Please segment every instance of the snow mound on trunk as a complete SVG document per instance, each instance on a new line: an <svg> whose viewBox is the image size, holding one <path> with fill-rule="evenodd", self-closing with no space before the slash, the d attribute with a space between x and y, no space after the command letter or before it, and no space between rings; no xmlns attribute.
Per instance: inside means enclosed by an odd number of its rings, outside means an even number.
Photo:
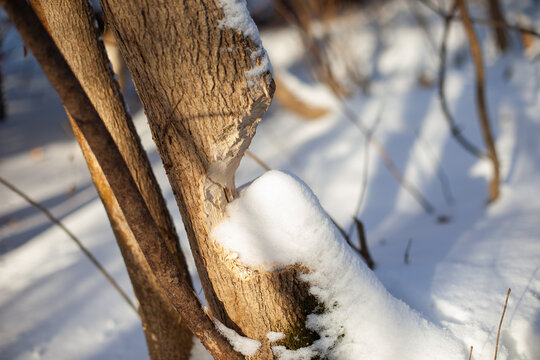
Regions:
<svg viewBox="0 0 540 360"><path fill-rule="evenodd" d="M401 301L391 296L358 256L352 252L322 208L317 198L303 182L293 176L277 171L269 171L240 192L240 197L227 206L228 217L214 229L212 236L227 248L238 254L240 261L249 267L270 271L295 264L302 264L312 271L302 277L311 285L310 292L326 306L322 315L311 314L308 318L308 326L318 332L322 338L308 348L292 351L279 346L272 348L281 359L307 359L316 354L322 354L330 359L373 360L402 359L427 360L442 359L446 360L467 358L464 346L449 333L431 324Z"/></svg>

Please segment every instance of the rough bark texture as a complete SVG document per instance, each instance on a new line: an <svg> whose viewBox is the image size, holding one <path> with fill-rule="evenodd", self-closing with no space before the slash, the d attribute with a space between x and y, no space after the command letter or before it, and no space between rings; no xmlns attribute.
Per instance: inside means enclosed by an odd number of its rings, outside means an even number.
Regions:
<svg viewBox="0 0 540 360"><path fill-rule="evenodd" d="M179 247L178 239L150 164L142 147L113 76L101 41L93 24L93 14L87 0L32 0L31 3L75 74L115 141L131 173L162 236L178 267L190 281L184 257ZM136 295L140 305L140 310L151 359L188 359L192 344L192 335L169 302L159 285L126 222L125 218L111 189L84 136L74 121L70 119L74 132L83 152L93 179L107 212L125 262Z"/></svg>
<svg viewBox="0 0 540 360"><path fill-rule="evenodd" d="M34 54L75 122L85 137L102 170L114 194L131 230L151 268L175 309L181 314L188 327L201 341L216 359L239 360L244 358L232 349L232 345L221 335L212 321L205 313L197 297L183 273L176 265L176 261L168 249L141 195L117 146L69 66L32 10L25 1L11 0L0 0L0 4L4 9L19 32L23 41Z"/></svg>
<svg viewBox="0 0 540 360"><path fill-rule="evenodd" d="M493 176L488 186L489 196L489 201L493 202L499 197L500 171L498 157L494 142L489 120L485 97L485 73L482 54L479 41L475 32L468 10L465 0L457 0L462 19L469 42L470 50L473 58L476 76L476 96L477 108L483 137L488 151L488 155L492 164Z"/></svg>
<svg viewBox="0 0 540 360"><path fill-rule="evenodd" d="M260 64L262 51L253 41L237 30L227 29L218 24L224 13L216 0L173 2L161 0L138 0L126 2L119 0L102 0L102 7L129 69L144 107L158 148L178 203L190 242L206 297L213 315L227 325L250 337L264 343L255 358L268 359L273 357L265 335L270 331L283 331L288 337L281 343L291 348L309 345L316 336L305 328L305 317L317 304L307 291L307 285L298 280L299 267L292 267L273 273L265 273L243 267L233 255L208 236L214 226L222 220L226 204L235 197L234 173L255 132L255 127L271 102L273 84L270 72L252 76L248 71Z"/></svg>

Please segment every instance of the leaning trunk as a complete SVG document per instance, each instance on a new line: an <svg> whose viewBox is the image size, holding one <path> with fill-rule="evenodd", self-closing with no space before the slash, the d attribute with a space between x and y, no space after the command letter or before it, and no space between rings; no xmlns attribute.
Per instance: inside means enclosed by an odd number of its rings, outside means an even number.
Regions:
<svg viewBox="0 0 540 360"><path fill-rule="evenodd" d="M150 164L137 135L112 72L102 44L94 27L92 10L86 0L54 1L45 1L31 0L32 5L60 49L115 141L141 193L148 208L179 268L183 270L185 278L189 278L184 258L179 247L178 239ZM138 301L150 357L154 359L189 359L192 343L192 335L171 305L159 285L140 249L132 233L104 174L89 146L87 140L74 121L70 119L74 132L83 152L96 187L105 207L122 254Z"/></svg>
<svg viewBox="0 0 540 360"><path fill-rule="evenodd" d="M255 132L256 126L270 104L274 88L265 52L258 39L258 33L253 24L224 18L231 7L247 12L242 2L226 3L229 8L222 9L219 1L211 0L182 2L102 0L102 7L126 62L146 112L150 126L181 212L206 298L213 316L242 334L260 341L264 344L254 358L268 359L273 357L266 335L269 331L281 331L287 335L281 344L293 349L311 344L317 336L305 328L305 318L314 308L317 302L308 293L308 286L297 278L302 268L292 267L271 273L252 270L244 266L228 251L210 237L211 230L224 218L225 206L236 196L234 173Z"/></svg>

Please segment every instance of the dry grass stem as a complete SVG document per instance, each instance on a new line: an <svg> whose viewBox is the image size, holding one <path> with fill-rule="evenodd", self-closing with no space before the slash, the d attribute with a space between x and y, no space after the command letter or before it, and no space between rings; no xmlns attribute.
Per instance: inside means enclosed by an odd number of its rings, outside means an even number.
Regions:
<svg viewBox="0 0 540 360"><path fill-rule="evenodd" d="M502 324L507 306L508 301L510 293L511 293L511 288L509 288L507 294L503 310L500 321L497 334L496 344L495 349L494 360L498 359L497 358L498 349L500 334Z"/></svg>

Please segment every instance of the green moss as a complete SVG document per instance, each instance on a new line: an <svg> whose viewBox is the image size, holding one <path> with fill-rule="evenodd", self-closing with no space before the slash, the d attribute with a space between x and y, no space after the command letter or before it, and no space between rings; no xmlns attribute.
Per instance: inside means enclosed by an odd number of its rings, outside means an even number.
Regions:
<svg viewBox="0 0 540 360"><path fill-rule="evenodd" d="M321 338L316 332L306 328L305 323L308 314L321 314L325 312L325 306L310 294L301 304L302 318L302 322L288 331L284 332L286 336L276 344L281 345L290 350L295 350L312 345L317 340ZM319 357L315 358L319 360Z"/></svg>
<svg viewBox="0 0 540 360"><path fill-rule="evenodd" d="M320 315L326 313L330 310L325 304L319 301L314 296L310 295L301 303L302 309L302 323L286 332L284 338L275 344L283 346L290 350L295 350L312 345L316 340L320 339L319 333L306 328L305 322L309 314L313 314ZM311 360L323 360L327 358L319 354L312 358ZM342 341L346 334L341 333L337 338L336 344ZM331 307L333 309L339 308L339 303L334 302Z"/></svg>

